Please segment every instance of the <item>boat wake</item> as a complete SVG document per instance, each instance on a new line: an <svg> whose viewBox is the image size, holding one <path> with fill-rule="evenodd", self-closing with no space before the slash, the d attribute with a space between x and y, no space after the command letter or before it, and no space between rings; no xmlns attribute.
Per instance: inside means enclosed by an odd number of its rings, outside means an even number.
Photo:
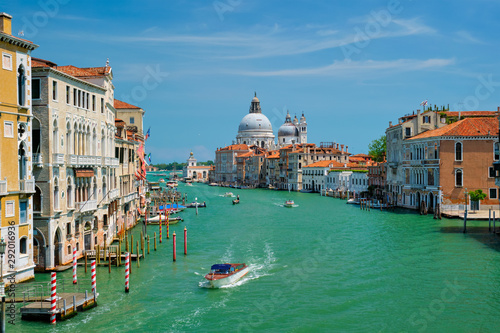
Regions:
<svg viewBox="0 0 500 333"><path fill-rule="evenodd" d="M281 207L286 207L284 206L286 205L282 204L275 203L275 205ZM293 204L292 207L295 208L300 206L297 204ZM287 208L289 208L288 206Z"/></svg>

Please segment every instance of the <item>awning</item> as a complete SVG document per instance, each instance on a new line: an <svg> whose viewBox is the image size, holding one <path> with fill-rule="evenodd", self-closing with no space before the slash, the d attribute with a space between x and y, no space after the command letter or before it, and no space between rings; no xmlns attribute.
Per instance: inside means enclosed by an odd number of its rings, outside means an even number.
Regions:
<svg viewBox="0 0 500 333"><path fill-rule="evenodd" d="M75 169L75 176L78 177L92 177L94 176L94 172L93 169Z"/></svg>

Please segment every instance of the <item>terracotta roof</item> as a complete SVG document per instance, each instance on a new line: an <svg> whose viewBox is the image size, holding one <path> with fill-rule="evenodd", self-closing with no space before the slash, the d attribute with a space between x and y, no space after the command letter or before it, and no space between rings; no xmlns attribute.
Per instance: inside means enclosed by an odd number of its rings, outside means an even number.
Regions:
<svg viewBox="0 0 500 333"><path fill-rule="evenodd" d="M497 111L460 111L462 112L456 111L446 111L442 113L444 113L448 116L450 117L454 117L459 115L459 114L464 117L492 117L496 115L497 115Z"/></svg>
<svg viewBox="0 0 500 333"><path fill-rule="evenodd" d="M427 131L408 139L409 140L413 140L432 137L447 136L475 137L478 136L497 136L499 131L497 118L488 118L482 117L480 118L467 118L438 129Z"/></svg>
<svg viewBox="0 0 500 333"><path fill-rule="evenodd" d="M219 149L220 151L225 150L247 150L250 148L245 144L237 144L233 145L230 145Z"/></svg>
<svg viewBox="0 0 500 333"><path fill-rule="evenodd" d="M248 152L246 152L238 154L237 157L250 157L255 153L252 151Z"/></svg>
<svg viewBox="0 0 500 333"><path fill-rule="evenodd" d="M114 105L115 109L141 109L140 107L136 106L133 105L119 100L118 99L114 99Z"/></svg>
<svg viewBox="0 0 500 333"><path fill-rule="evenodd" d="M54 63L50 61L33 57L32 58L31 65L32 69L34 67L57 67L57 64Z"/></svg>
<svg viewBox="0 0 500 333"><path fill-rule="evenodd" d="M344 167L344 163L336 162L338 161L328 160L322 160L324 161L319 161L308 165L303 167L303 168L316 167Z"/></svg>
<svg viewBox="0 0 500 333"><path fill-rule="evenodd" d="M357 157L368 158L372 159L371 158L370 156L366 154L360 153L360 154L353 155L349 158Z"/></svg>
<svg viewBox="0 0 500 333"><path fill-rule="evenodd" d="M189 166L189 169L210 169L211 166Z"/></svg>
<svg viewBox="0 0 500 333"><path fill-rule="evenodd" d="M91 77L104 76L110 73L110 67L108 66L102 67L80 68L76 67L72 65L68 65L66 66L57 66L56 69L69 75L76 77Z"/></svg>

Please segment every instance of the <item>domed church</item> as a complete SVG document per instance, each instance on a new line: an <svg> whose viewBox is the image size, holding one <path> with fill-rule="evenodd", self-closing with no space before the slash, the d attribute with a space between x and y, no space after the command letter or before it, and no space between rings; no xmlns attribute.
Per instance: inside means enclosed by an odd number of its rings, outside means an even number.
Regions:
<svg viewBox="0 0 500 333"><path fill-rule="evenodd" d="M283 147L294 143L299 144L307 143L307 126L306 119L303 113L299 121L295 115L294 119L292 123L291 117L288 111L287 112L285 123L278 129L278 147Z"/></svg>
<svg viewBox="0 0 500 333"><path fill-rule="evenodd" d="M262 148L273 149L275 145L274 140L275 137L273 133L272 126L268 118L263 114L260 106L260 102L255 93L255 95L251 102L249 113L241 120L236 138L237 145L238 144L256 145Z"/></svg>
<svg viewBox="0 0 500 333"><path fill-rule="evenodd" d="M288 111L287 112L285 123L278 129L278 144L274 143L275 135L274 137L272 126L268 118L263 114L260 106L260 102L255 93L255 95L251 102L249 113L241 120L236 138L236 143L241 144L254 145L271 150L293 144L302 144L307 143L307 126L306 119L303 113L299 121L295 115L293 122Z"/></svg>

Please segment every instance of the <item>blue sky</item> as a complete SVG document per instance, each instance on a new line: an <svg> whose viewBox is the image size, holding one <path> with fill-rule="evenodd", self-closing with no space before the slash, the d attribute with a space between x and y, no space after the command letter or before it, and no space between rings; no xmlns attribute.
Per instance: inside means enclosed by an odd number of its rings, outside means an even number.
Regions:
<svg viewBox="0 0 500 333"><path fill-rule="evenodd" d="M309 142L333 141L348 145L350 153L366 153L369 142L383 134L390 121L421 108L420 103L427 99L431 105L449 105L454 110L496 110L500 103L500 19L500 2L492 0L460 1L373 0L357 1L322 0L318 1L226 0L209 1L187 0L150 1L0 0L0 10L13 15L13 33L24 30L24 37L41 46L32 55L61 65L104 66L108 57L114 70L115 97L146 109L145 128L151 127L151 137L147 142L147 153L152 152L152 162L186 161L191 150L199 160L214 159L214 149L230 144L235 139L239 123L246 114L255 90L260 100L263 112L271 121L276 136L287 110L299 116L303 111L307 119Z"/></svg>

